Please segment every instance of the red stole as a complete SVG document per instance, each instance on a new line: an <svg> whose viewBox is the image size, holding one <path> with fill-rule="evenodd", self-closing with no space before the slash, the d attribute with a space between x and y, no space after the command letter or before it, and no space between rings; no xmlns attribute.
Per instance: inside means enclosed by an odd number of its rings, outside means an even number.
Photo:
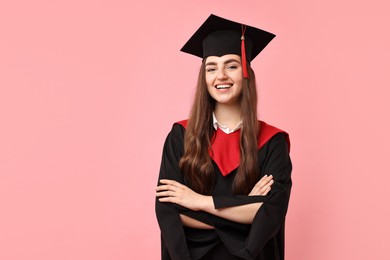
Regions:
<svg viewBox="0 0 390 260"><path fill-rule="evenodd" d="M217 165L224 177L225 176L230 173L239 166L240 162L240 129L234 132L229 134L224 133L220 128L217 128L213 137L212 142L212 148L209 152L211 158ZM284 133L289 147L290 145L288 134L282 130L281 130L262 121L259 121L260 127L260 132L258 140L258 149L261 149L263 145L269 141L272 137L278 133ZM177 122L186 128L188 120Z"/></svg>

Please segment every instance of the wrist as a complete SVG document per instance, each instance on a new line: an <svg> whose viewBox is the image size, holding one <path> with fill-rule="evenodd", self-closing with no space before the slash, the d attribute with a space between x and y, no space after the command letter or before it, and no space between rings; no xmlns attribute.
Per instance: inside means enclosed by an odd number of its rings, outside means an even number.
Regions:
<svg viewBox="0 0 390 260"><path fill-rule="evenodd" d="M209 212L213 210L214 209L214 205L213 198L212 196L202 195L203 196L200 204L200 210L207 212Z"/></svg>

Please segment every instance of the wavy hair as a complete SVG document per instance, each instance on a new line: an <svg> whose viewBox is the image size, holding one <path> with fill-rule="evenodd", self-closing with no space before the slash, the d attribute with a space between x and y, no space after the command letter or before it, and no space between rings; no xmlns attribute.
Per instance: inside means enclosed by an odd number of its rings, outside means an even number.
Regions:
<svg viewBox="0 0 390 260"><path fill-rule="evenodd" d="M205 62L203 62L198 77L198 81L194 99L186 129L184 140L184 153L179 163L179 165L190 188L199 193L210 195L214 185L215 179L214 169L209 154L211 147L212 140L215 130L212 124L212 116L215 106L215 101L208 93L205 77ZM257 95L255 75L251 67L247 64L249 75L249 79L243 79L243 88L240 101L241 107L242 125L240 139L240 164L233 182L233 190L234 194L238 194L247 195L251 190L257 181L259 175L258 172L260 168L258 164L257 153L257 142L259 129L259 125L257 117Z"/></svg>

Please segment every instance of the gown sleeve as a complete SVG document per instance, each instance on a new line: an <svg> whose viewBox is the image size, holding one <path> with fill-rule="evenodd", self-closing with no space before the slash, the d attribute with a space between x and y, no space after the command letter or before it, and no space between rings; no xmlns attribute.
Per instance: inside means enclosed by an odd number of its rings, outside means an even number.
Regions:
<svg viewBox="0 0 390 260"><path fill-rule="evenodd" d="M187 244L183 226L180 218L180 214L183 214L210 225L212 224L208 216L208 214L202 211L193 211L174 203L160 202L156 198L155 205L156 216L161 232L162 260L184 260L191 259ZM170 179L185 184L184 178L179 166L179 161L184 151L183 141L184 129L180 124L174 124L171 131L168 135L164 144L164 145L159 176L158 180L163 179Z"/></svg>
<svg viewBox="0 0 390 260"><path fill-rule="evenodd" d="M216 195L218 196L213 196L213 200L215 209L218 209L226 207L232 207L237 206L254 203L267 201L269 197L267 196L260 196L262 195L254 196L241 195L229 196L220 196Z"/></svg>
<svg viewBox="0 0 390 260"><path fill-rule="evenodd" d="M261 198L263 203L250 226L246 226L249 230L246 234L244 239L238 239L237 235L243 230L245 230L245 225L239 224L234 222L211 215L210 216L214 226L221 239L234 255L247 259L255 259L261 252L266 244L273 238L282 236L285 218L287 211L292 184L291 177L292 166L290 158L288 145L284 134L280 133L274 136L265 147L265 159L261 167L261 174L272 174L274 183L269 194L265 198ZM241 205L251 203L248 199L249 196L237 200L233 195L233 199L221 198L215 197L213 202L217 201L216 206L227 205L231 206L241 199Z"/></svg>
<svg viewBox="0 0 390 260"><path fill-rule="evenodd" d="M180 219L179 211L179 207L172 203L162 203L156 198L155 206L156 216L161 232L162 259L165 260L189 260L191 259L186 242L183 226ZM180 136L180 130L178 125L174 125L167 137L164 145L160 170L159 179L171 179L183 183L183 176L178 165L183 150L182 141L182 136Z"/></svg>

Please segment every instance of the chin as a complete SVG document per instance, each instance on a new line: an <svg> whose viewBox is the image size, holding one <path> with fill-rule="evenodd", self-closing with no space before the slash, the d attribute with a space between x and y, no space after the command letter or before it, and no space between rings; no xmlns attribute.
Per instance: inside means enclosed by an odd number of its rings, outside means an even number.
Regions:
<svg viewBox="0 0 390 260"><path fill-rule="evenodd" d="M233 100L215 100L217 104L230 105L235 105L239 104L239 101Z"/></svg>

